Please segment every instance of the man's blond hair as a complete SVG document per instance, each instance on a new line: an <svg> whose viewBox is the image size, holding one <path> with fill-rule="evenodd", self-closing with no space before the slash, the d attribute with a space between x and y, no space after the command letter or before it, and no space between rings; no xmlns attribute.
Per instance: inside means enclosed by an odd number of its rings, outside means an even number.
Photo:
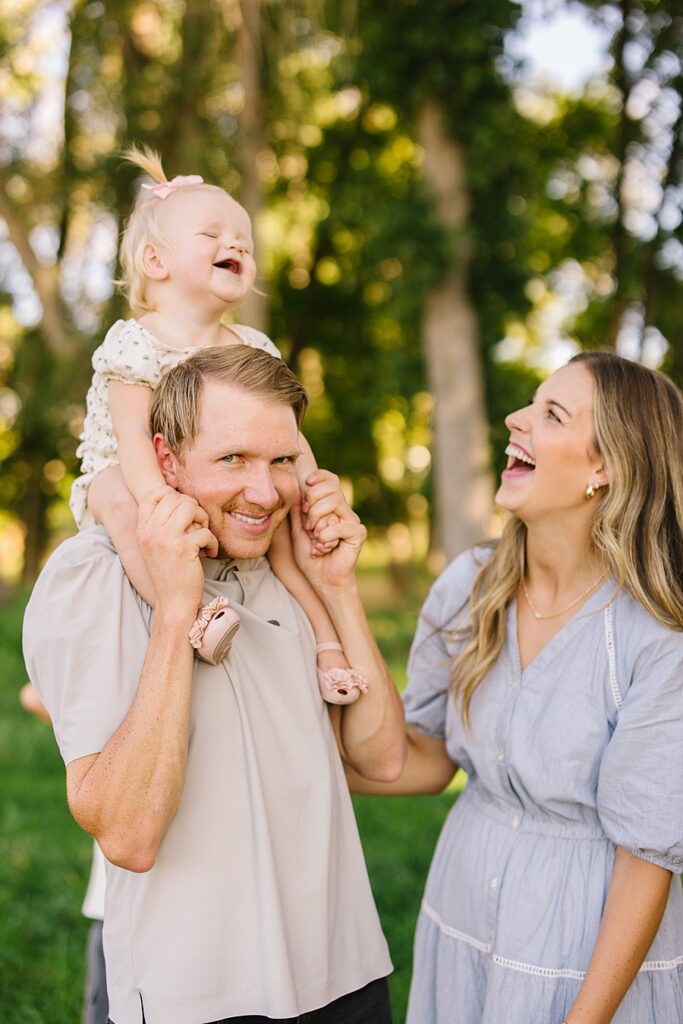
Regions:
<svg viewBox="0 0 683 1024"><path fill-rule="evenodd" d="M161 434L169 447L177 457L182 458L183 452L195 442L198 433L203 389L207 381L228 385L272 403L290 406L299 428L307 407L308 397L304 388L282 360L263 351L244 345L233 345L204 349L169 371L162 379L152 398L150 421L152 435Z"/></svg>

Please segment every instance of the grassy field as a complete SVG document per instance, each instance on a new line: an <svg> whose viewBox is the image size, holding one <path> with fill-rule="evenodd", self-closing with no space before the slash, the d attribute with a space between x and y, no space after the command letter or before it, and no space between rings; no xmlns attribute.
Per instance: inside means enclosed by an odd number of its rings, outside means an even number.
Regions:
<svg viewBox="0 0 683 1024"><path fill-rule="evenodd" d="M25 676L19 647L23 601L20 597L0 607L0 1019L3 1024L78 1024L80 1011L87 923L79 914L90 864L90 840L71 819L65 803L63 767L50 730L27 716L18 705L17 694ZM410 975L412 936L425 876L440 826L454 797L450 793L437 798L356 799L356 810L374 891L396 969L391 982L396 1024L403 1022ZM375 633L399 683L403 681L405 658L420 603L428 583L423 577L410 580L401 595L381 571L364 575L363 585Z"/></svg>

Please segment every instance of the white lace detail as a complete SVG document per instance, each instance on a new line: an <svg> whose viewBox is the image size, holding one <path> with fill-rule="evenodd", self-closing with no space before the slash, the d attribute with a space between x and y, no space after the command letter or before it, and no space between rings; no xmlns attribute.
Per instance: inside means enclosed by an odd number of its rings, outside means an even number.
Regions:
<svg viewBox="0 0 683 1024"><path fill-rule="evenodd" d="M433 920L441 932L451 938L462 941L484 953L491 956L492 961L499 966L525 973L548 978L566 978L574 980L582 980L585 976L586 972L568 968L549 968L510 959L492 953L492 946L446 924L439 915L424 899L422 905L422 910L426 916ZM671 960L646 961L640 966L639 972L672 970L683 964L683 954Z"/></svg>
<svg viewBox="0 0 683 1024"><path fill-rule="evenodd" d="M422 905L423 912L434 921L442 932L450 937L467 943L482 952L488 954L492 953L490 944L484 943L465 933L452 928L443 921L436 911L432 908L423 900Z"/></svg>
<svg viewBox="0 0 683 1024"><path fill-rule="evenodd" d="M612 621L612 606L610 603L605 609L604 613L605 625L605 635L609 666L610 684L614 701L618 711L622 705L622 698L618 686L616 668L616 661L614 641Z"/></svg>
<svg viewBox="0 0 683 1024"><path fill-rule="evenodd" d="M494 954L492 958L495 964L518 971L530 974L551 978L568 978L576 980L582 980L585 976L585 972L569 969L559 969L547 968L529 964L505 958Z"/></svg>
<svg viewBox="0 0 683 1024"><path fill-rule="evenodd" d="M639 973L645 971L661 971L674 969L682 964L683 964L683 954L671 960L645 961L639 969Z"/></svg>

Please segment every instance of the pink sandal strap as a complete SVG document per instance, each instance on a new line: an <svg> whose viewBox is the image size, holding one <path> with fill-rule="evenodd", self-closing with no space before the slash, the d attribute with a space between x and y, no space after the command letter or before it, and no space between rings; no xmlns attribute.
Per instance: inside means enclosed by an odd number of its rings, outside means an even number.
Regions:
<svg viewBox="0 0 683 1024"><path fill-rule="evenodd" d="M342 645L338 642L323 642L319 643L316 643L316 653L319 653L327 651L338 651L343 653L343 649Z"/></svg>
<svg viewBox="0 0 683 1024"><path fill-rule="evenodd" d="M190 630L188 636L191 646L195 649L199 649L202 645L203 639L208 625L215 618L217 614L224 611L228 608L229 604L228 600L222 596L216 596L209 604L201 606L196 620Z"/></svg>

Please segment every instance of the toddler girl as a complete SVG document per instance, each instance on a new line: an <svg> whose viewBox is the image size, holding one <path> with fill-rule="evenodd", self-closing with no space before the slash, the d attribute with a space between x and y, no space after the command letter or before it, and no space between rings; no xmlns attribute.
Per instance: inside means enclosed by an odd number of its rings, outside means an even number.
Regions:
<svg viewBox="0 0 683 1024"><path fill-rule="evenodd" d="M136 540L137 504L148 494L166 487L155 456L148 422L151 393L165 373L201 347L242 344L263 349L279 359L279 352L267 335L247 326L222 324L223 314L247 298L256 278L251 223L247 213L224 189L204 183L198 175L179 176L168 182L157 154L132 148L125 156L156 182L143 186L122 239L123 284L135 319L115 322L93 357L94 376L87 397L87 413L77 454L82 460L82 474L73 485L70 506L79 529L99 522L107 529L132 584L152 607L155 603L154 589ZM367 687L363 676L349 668L326 609L294 561L289 534L281 528L268 554L278 575L306 611L316 634L320 691L325 700L339 704L353 703ZM239 625L239 615L222 597L201 608L188 638L201 659L217 665L227 654ZM310 449L302 437L303 454L297 464L300 485L317 466Z"/></svg>

